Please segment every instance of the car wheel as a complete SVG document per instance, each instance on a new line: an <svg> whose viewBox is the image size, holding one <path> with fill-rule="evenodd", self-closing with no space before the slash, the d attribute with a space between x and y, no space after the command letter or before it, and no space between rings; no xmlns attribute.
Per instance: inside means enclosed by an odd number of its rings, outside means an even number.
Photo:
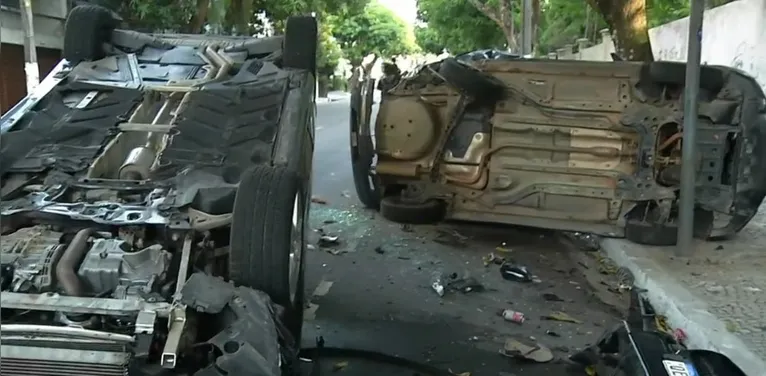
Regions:
<svg viewBox="0 0 766 376"><path fill-rule="evenodd" d="M103 45L110 42L112 31L116 28L119 22L110 10L102 6L85 4L74 7L68 15L65 25L63 57L71 63L76 64L82 61L92 61L104 58L107 55Z"/></svg>
<svg viewBox="0 0 766 376"><path fill-rule="evenodd" d="M283 68L291 68L311 71L316 77L318 37L318 28L316 18L309 16L293 16L288 19L286 24L283 49L282 64Z"/></svg>
<svg viewBox="0 0 766 376"><path fill-rule="evenodd" d="M298 173L285 167L275 167L267 165L258 165L243 173L235 199L230 237L229 278L237 284L260 290L270 295L272 300L285 308L284 322L299 345L303 318L304 296L305 240L306 236L308 205L309 200Z"/></svg>
<svg viewBox="0 0 766 376"><path fill-rule="evenodd" d="M398 196L386 196L380 202L380 212L383 217L394 222L412 224L427 224L439 222L444 219L446 212L446 205L443 200L430 199L420 203L408 202L404 201Z"/></svg>
<svg viewBox="0 0 766 376"><path fill-rule="evenodd" d="M494 101L499 99L503 96L505 88L503 84L492 77L485 74L477 69L454 58L447 58L440 63L439 74L449 84L465 94L478 99Z"/></svg>

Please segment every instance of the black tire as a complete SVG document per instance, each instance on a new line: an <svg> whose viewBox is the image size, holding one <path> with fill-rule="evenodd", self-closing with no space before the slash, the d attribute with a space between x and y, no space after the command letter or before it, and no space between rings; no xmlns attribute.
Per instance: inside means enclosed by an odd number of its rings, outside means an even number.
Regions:
<svg viewBox="0 0 766 376"><path fill-rule="evenodd" d="M282 64L283 68L289 68L305 70L309 71L316 76L318 39L318 27L316 18L309 16L294 16L287 19L285 31Z"/></svg>
<svg viewBox="0 0 766 376"><path fill-rule="evenodd" d="M102 6L86 4L74 7L68 15L65 26L63 57L73 64L83 61L93 61L101 59L107 55L103 45L110 42L112 32L119 23L110 10Z"/></svg>
<svg viewBox="0 0 766 376"><path fill-rule="evenodd" d="M440 63L439 73L449 85L454 87L463 93L474 98L495 101L501 99L504 94L505 89L504 85L500 82L469 65L461 62L454 58L447 58Z"/></svg>
<svg viewBox="0 0 766 376"><path fill-rule="evenodd" d="M235 200L230 238L229 277L235 284L242 285L262 291L270 295L272 300L285 308L284 323L299 344L302 325L305 293L304 286L306 219L308 211L308 196L298 173L285 167L265 165L259 165L249 169L242 174ZM289 273L293 223L293 210L296 197L299 205L299 222L302 226L301 253L295 297L291 297Z"/></svg>
<svg viewBox="0 0 766 376"><path fill-rule="evenodd" d="M376 210L380 207L380 202L378 185L371 173L372 164L373 160L374 148L371 136L366 136L360 135L360 123L362 111L361 107L364 102L360 94L355 92L352 96L350 104L350 113L349 136L352 170L352 175L357 196L362 204L367 208Z"/></svg>
<svg viewBox="0 0 766 376"><path fill-rule="evenodd" d="M386 196L380 202L380 212L383 217L394 222L410 224L429 224L439 222L445 218L446 210L446 204L441 200L431 199L421 203L415 203L403 202L399 196Z"/></svg>

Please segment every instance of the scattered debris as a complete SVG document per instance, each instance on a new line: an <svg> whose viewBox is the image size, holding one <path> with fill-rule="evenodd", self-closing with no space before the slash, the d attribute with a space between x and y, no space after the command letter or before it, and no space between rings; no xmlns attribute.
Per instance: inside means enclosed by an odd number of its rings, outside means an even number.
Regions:
<svg viewBox="0 0 766 376"><path fill-rule="evenodd" d="M673 331L673 338L678 342L681 344L685 344L688 337L687 336L684 330L680 328L678 328Z"/></svg>
<svg viewBox="0 0 766 376"><path fill-rule="evenodd" d="M447 285L447 287L452 290L458 291L464 293L476 292L480 292L484 290L484 287L479 281L472 277L466 277L462 278L451 280Z"/></svg>
<svg viewBox="0 0 766 376"><path fill-rule="evenodd" d="M557 311L552 313L549 315L541 317L545 320L548 320L564 322L579 324L583 323L582 322L561 311Z"/></svg>
<svg viewBox="0 0 766 376"><path fill-rule="evenodd" d="M547 330L546 333L548 335L554 337L561 337L561 335L556 332L555 332L551 330Z"/></svg>
<svg viewBox="0 0 766 376"><path fill-rule="evenodd" d="M524 314L520 312L509 309L505 309L501 311L500 310L499 314L504 320L518 324L523 324L524 320L526 319Z"/></svg>
<svg viewBox="0 0 766 376"><path fill-rule="evenodd" d="M554 293L543 293L542 296L545 301L554 302L563 302L566 301Z"/></svg>
<svg viewBox="0 0 766 376"><path fill-rule="evenodd" d="M529 360L540 363L546 363L552 361L554 357L550 349L538 343L534 346L530 346L513 339L506 339L505 345L500 352L504 356Z"/></svg>
<svg viewBox="0 0 766 376"><path fill-rule="evenodd" d="M724 248L724 246L722 245L718 245L715 249L716 251L723 250Z"/></svg>
<svg viewBox="0 0 766 376"><path fill-rule="evenodd" d="M342 197L347 198L351 198L351 195L349 191L344 190L341 194Z"/></svg>
<svg viewBox="0 0 766 376"><path fill-rule="evenodd" d="M529 271L526 266L514 265L505 263L500 266L500 273L504 279L519 282L529 282L533 281L533 277Z"/></svg>
<svg viewBox="0 0 766 376"><path fill-rule="evenodd" d="M313 203L325 205L329 203L324 199L316 196L312 196L311 201Z"/></svg>
<svg viewBox="0 0 766 376"><path fill-rule="evenodd" d="M600 238L597 236L589 233L575 232L562 232L561 234L567 239L574 245L580 249L584 251L598 251L600 248Z"/></svg>
<svg viewBox="0 0 766 376"><path fill-rule="evenodd" d="M442 273L438 272L434 272L432 276L431 285L432 289L441 297L443 297L445 293L445 287L442 280Z"/></svg>
<svg viewBox="0 0 766 376"><path fill-rule="evenodd" d="M373 250L377 253L380 254L384 254L386 252L385 249L384 250L382 246L378 246Z"/></svg>
<svg viewBox="0 0 766 376"><path fill-rule="evenodd" d="M461 234L455 230L442 229L438 229L439 235L433 240L440 244L452 246L461 246L466 244L468 237Z"/></svg>
<svg viewBox="0 0 766 376"><path fill-rule="evenodd" d="M401 226L401 230L404 232L413 232L413 229L411 225L409 224L402 224Z"/></svg>
<svg viewBox="0 0 766 376"><path fill-rule="evenodd" d="M347 367L348 365L348 361L342 361L335 363L333 366L333 371L338 372L336 371L341 371Z"/></svg>
<svg viewBox="0 0 766 376"><path fill-rule="evenodd" d="M505 247L505 243L503 243L503 246L499 246L494 249L498 252L505 253L509 253L513 250Z"/></svg>
<svg viewBox="0 0 766 376"><path fill-rule="evenodd" d="M453 291L457 291L463 293L480 292L485 290L484 286L476 279L467 275L459 277L457 273L453 273L446 275L444 273L434 272L432 276L431 285L432 289L442 298L448 290Z"/></svg>
<svg viewBox="0 0 766 376"><path fill-rule="evenodd" d="M323 235L319 238L318 245L320 247L330 247L335 246L340 244L338 236L327 235Z"/></svg>
<svg viewBox="0 0 766 376"><path fill-rule="evenodd" d="M482 258L484 263L485 267L487 267L492 264L502 265L502 264L506 262L506 258L498 256L493 253L489 253L489 254L485 256Z"/></svg>
<svg viewBox="0 0 766 376"><path fill-rule="evenodd" d="M306 246L307 250L311 251L316 249L316 247L312 244L306 244Z"/></svg>

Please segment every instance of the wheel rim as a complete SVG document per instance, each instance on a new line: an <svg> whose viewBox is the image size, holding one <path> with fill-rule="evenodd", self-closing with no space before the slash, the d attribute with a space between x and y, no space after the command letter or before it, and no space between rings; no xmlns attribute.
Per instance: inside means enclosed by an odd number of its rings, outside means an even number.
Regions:
<svg viewBox="0 0 766 376"><path fill-rule="evenodd" d="M294 203L292 219L291 244L289 259L289 272L288 272L290 299L291 303L295 304L298 289L302 287L299 286L300 274L300 268L302 260L304 247L304 214L301 210L300 194L297 194L294 199Z"/></svg>

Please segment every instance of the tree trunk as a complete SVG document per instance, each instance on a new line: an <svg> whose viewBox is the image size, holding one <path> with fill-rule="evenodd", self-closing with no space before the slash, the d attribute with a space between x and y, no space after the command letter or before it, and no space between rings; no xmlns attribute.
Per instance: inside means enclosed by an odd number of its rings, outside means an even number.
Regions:
<svg viewBox="0 0 766 376"><path fill-rule="evenodd" d="M600 13L616 36L616 45L617 53L626 60L637 61L653 61L653 57L648 32L648 26L646 12L646 0L588 0L588 2L594 9Z"/></svg>
<svg viewBox="0 0 766 376"><path fill-rule="evenodd" d="M209 10L210 6L210 0L197 0L196 5L196 9L195 13L187 26L186 33L195 34L202 33L203 28L207 20Z"/></svg>

